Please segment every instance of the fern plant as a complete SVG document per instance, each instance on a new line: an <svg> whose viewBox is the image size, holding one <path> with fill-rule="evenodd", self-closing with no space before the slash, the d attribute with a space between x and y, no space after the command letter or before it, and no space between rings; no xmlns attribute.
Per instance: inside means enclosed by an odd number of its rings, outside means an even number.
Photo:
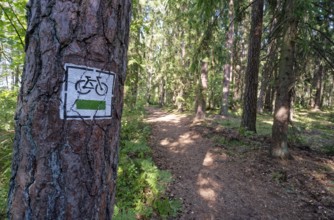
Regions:
<svg viewBox="0 0 334 220"><path fill-rule="evenodd" d="M114 219L148 219L153 216L160 216L160 218L164 218L168 216L176 215L181 206L177 201L169 201L165 196L165 191L168 184L172 179L171 174L168 172L159 170L152 160L152 152L147 142L150 132L150 128L147 124L143 123L144 111L143 107L136 109L131 109L131 112L124 112L122 123L120 159L119 162L117 186L116 199L116 205L114 215Z"/></svg>

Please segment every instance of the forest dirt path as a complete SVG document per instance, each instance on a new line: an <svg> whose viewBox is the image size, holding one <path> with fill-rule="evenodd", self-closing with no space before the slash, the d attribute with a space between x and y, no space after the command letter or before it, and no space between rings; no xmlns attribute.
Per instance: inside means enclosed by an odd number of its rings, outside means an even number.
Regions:
<svg viewBox="0 0 334 220"><path fill-rule="evenodd" d="M221 146L217 146L210 138L210 130L194 122L192 117L181 114L168 113L160 109L149 107L146 121L152 126L152 132L150 143L153 150L153 157L155 162L160 169L169 170L173 176L173 182L169 185L168 193L171 198L182 199L183 209L177 218L187 220L194 219L198 220L231 219L328 219L334 216L331 210L334 206L333 195L318 187L314 193L313 188L308 186L306 177L297 178L299 174L291 172L297 168L299 161L287 162L292 164L281 164L268 158L267 151L260 150L244 150L230 151ZM317 195L318 190L320 194L326 192L327 204L323 205ZM304 188L316 195L312 195L298 188ZM305 163L305 168L309 165Z"/></svg>

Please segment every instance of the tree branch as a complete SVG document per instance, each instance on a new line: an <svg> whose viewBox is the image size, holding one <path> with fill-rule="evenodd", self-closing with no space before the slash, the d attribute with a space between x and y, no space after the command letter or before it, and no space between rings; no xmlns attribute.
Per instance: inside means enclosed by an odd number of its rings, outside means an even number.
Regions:
<svg viewBox="0 0 334 220"><path fill-rule="evenodd" d="M9 16L5 10L5 9L0 2L0 7L4 13L6 18L7 18L14 29L19 38L21 44L24 49L25 45L21 36L18 30L14 24L12 20Z"/></svg>
<svg viewBox="0 0 334 220"><path fill-rule="evenodd" d="M24 31L26 32L26 28L24 26L21 22L14 10L11 4L9 3L11 2L7 2L11 9L16 19Z"/></svg>

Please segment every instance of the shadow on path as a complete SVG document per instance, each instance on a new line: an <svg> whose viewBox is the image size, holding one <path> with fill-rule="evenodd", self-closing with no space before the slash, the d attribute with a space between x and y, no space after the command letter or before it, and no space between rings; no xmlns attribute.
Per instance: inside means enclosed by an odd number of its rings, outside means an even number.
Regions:
<svg viewBox="0 0 334 220"><path fill-rule="evenodd" d="M170 196L181 199L183 203L183 210L177 219L182 219L186 220L193 219L203 220L208 219L314 219L314 213L310 212L303 212L299 207L303 204L291 202L295 194L284 193L284 189L261 177L262 173L254 173L250 167L249 162L252 158L236 158L227 155L226 151L219 147L203 136L200 131L194 129L192 117L180 114L168 113L156 108L147 108L148 114L146 121L152 126L152 132L150 143L153 150L153 157L157 166L161 169L169 170L172 174L174 179L168 190Z"/></svg>

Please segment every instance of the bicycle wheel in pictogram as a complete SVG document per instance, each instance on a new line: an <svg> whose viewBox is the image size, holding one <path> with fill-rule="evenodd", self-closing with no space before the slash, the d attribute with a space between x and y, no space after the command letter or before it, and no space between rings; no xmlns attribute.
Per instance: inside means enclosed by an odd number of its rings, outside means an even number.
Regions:
<svg viewBox="0 0 334 220"><path fill-rule="evenodd" d="M76 91L80 94L87 94L92 90L89 88L85 88L86 80L80 80L76 82L75 87Z"/></svg>
<svg viewBox="0 0 334 220"><path fill-rule="evenodd" d="M102 96L106 95L108 91L108 87L105 83L101 83L99 87L98 83L95 87L95 89L96 93L100 96Z"/></svg>

